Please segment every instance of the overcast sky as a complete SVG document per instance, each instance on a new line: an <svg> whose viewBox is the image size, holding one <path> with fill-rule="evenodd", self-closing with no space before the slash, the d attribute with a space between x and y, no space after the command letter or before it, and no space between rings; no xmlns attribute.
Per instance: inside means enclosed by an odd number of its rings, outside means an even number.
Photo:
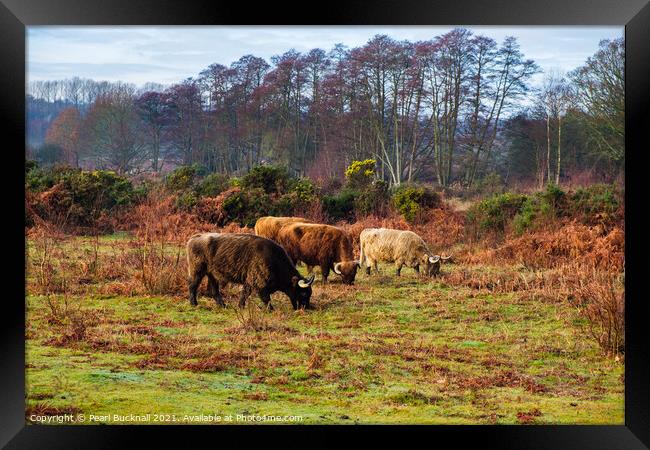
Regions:
<svg viewBox="0 0 650 450"><path fill-rule="evenodd" d="M375 34L385 34L395 39L412 41L427 40L450 30L454 27L428 26L159 26L140 27L128 26L114 27L76 26L29 26L27 32L27 81L61 79L75 77L130 82L139 86L149 81L168 85L196 75L212 63L230 64L246 54L253 54L269 61L271 56L283 53L292 48L300 52L306 52L313 48L331 49L338 42L351 47L362 46ZM468 27L476 34L486 35L500 42L509 34L516 37L526 57L535 60L544 71L555 70L566 72L580 65L597 50L599 40L623 37L624 27L561 27L557 26L535 27ZM541 80L542 75L537 75L535 82Z"/></svg>

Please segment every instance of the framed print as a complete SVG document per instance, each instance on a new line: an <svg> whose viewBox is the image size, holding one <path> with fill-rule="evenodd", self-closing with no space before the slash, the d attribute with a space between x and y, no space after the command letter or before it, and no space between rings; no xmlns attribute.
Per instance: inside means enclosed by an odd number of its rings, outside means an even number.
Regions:
<svg viewBox="0 0 650 450"><path fill-rule="evenodd" d="M648 356L643 297L642 160L647 123L649 6L641 1L526 4L519 2L351 2L323 7L316 17L290 5L253 6L210 2L20 2L2 0L3 120L8 125L7 198L16 200L15 218L25 216L24 226L10 226L25 268L10 263L6 311L2 442L10 448L129 445L131 432L148 439L152 430L169 445L173 433L272 433L315 433L351 424L378 436L407 431L512 448L642 448L648 445Z"/></svg>

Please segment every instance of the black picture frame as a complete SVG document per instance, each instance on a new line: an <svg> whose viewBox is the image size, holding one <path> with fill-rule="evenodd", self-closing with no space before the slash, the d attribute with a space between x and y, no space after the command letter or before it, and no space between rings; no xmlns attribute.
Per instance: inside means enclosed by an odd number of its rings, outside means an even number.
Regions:
<svg viewBox="0 0 650 450"><path fill-rule="evenodd" d="M249 427L170 427L128 426L119 427L25 426L24 284L19 283L25 271L16 261L25 258L24 229L20 222L24 206L24 155L21 150L25 144L25 53L26 25L234 25L345 24L354 25L624 25L626 52L626 204L626 258L627 262L626 317L625 426L456 426L410 427L403 433L393 427L373 427L368 436L380 440L390 437L401 439L418 434L424 442L439 443L440 436L461 444L471 439L482 446L508 448L640 448L650 446L650 416L647 412L650 382L647 315L647 300L643 297L644 256L647 240L642 214L647 198L643 190L643 153L649 148L643 132L650 126L649 107L650 4L643 0L551 0L534 2L511 0L402 1L378 0L371 2L361 0L328 2L321 5L306 2L284 3L269 2L257 4L250 2L146 0L0 0L0 91L1 95L0 122L6 126L3 135L5 169L2 173L5 184L3 191L6 202L13 201L14 214L8 214L5 228L16 235L4 239L19 255L5 257L6 292L3 307L2 347L0 443L8 448L117 448L132 443L132 432L141 436L151 446L157 441L167 445L195 443L200 438L219 439L213 443L224 445L227 437L248 438L252 433ZM309 445L317 435L320 442L340 443L341 434L325 432L321 426L295 428L268 426L256 428L254 434L283 433L282 442ZM327 429L349 434L350 428L332 426Z"/></svg>

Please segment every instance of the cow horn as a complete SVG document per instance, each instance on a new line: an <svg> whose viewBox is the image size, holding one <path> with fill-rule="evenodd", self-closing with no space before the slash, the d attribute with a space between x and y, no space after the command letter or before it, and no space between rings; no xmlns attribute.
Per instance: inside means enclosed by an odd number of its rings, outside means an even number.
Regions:
<svg viewBox="0 0 650 450"><path fill-rule="evenodd" d="M443 261L446 261L452 258L452 255L450 255L446 257L441 257L442 262Z"/></svg>
<svg viewBox="0 0 650 450"><path fill-rule="evenodd" d="M307 280L302 279L298 281L298 283L299 287L303 288L307 288L308 287L313 283L315 277L313 274L312 276L306 279Z"/></svg>
<svg viewBox="0 0 650 450"><path fill-rule="evenodd" d="M335 262L334 268L334 272L339 275L343 274L342 273L339 268L341 264L340 262L336 263Z"/></svg>
<svg viewBox="0 0 650 450"><path fill-rule="evenodd" d="M354 261L356 262L358 268L361 268L361 261L359 260Z"/></svg>
<svg viewBox="0 0 650 450"><path fill-rule="evenodd" d="M431 263L435 263L437 262L442 258L438 255L434 255L436 256L430 256L429 258L429 262Z"/></svg>

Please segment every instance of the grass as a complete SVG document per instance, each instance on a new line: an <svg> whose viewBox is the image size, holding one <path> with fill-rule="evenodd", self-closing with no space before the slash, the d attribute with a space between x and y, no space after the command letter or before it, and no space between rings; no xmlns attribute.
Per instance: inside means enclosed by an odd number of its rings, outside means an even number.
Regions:
<svg viewBox="0 0 650 450"><path fill-rule="evenodd" d="M246 415L301 416L300 423L547 424L624 424L623 364L605 356L585 330L584 321L567 302L534 301L520 291L499 293L447 284L444 278L465 268L459 265L443 266L443 279L422 281L406 268L398 280L386 265L378 277L359 272L355 286L346 286L335 280L324 287L317 279L312 300L315 310L295 313L283 293L271 296L276 312L261 312L258 298L251 297L243 314L236 309L239 286L225 289L227 308L218 308L210 297L200 296L198 307L191 307L185 295L133 296L97 294L91 288L87 294L28 295L27 299L26 368L28 411L49 413L73 412L100 417L91 423L112 423L112 415L150 415L145 422L154 423L175 419L177 423L189 423L192 416L213 414L222 418ZM53 319L51 303L61 305L65 301L82 316L84 328L75 335L66 334L70 324ZM73 238L62 244L68 257L83 256L92 245L92 238ZM98 252L108 259L127 236L100 237ZM485 265L485 272L502 270Z"/></svg>

